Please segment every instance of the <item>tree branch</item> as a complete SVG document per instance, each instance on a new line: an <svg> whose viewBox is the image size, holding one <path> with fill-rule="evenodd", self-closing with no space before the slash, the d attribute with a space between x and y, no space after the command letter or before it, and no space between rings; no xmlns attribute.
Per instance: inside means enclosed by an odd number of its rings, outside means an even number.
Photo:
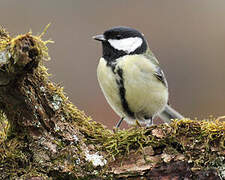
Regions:
<svg viewBox="0 0 225 180"><path fill-rule="evenodd" d="M48 59L48 50L46 46L48 41L41 40L42 34L39 36L34 36L29 33L12 38L4 29L0 29L0 107L4 113L1 113L2 129L0 132L0 179L45 179L51 178L56 179L72 179L76 178L101 179L114 179L118 178L125 179L139 179L140 177L148 179L177 179L182 178L191 179L200 178L214 179L225 178L225 123L221 119L205 121L197 121L186 119L168 124L155 125L148 128L138 128L134 127L127 130L120 130L115 133L107 129L87 116L73 105L63 93L63 88L49 81L47 70L43 65L43 61Z"/></svg>

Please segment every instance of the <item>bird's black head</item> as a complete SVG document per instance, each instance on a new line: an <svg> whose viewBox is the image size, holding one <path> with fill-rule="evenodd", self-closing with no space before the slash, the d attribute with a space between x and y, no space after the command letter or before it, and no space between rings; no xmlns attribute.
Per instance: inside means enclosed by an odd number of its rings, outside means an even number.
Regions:
<svg viewBox="0 0 225 180"><path fill-rule="evenodd" d="M102 42L103 50L103 56L108 62L112 62L118 58L124 56L124 55L135 54L143 54L147 49L147 43L145 39L143 34L136 30L132 28L126 27L115 27L106 31L105 31L103 35L98 35L93 37L94 39Z"/></svg>

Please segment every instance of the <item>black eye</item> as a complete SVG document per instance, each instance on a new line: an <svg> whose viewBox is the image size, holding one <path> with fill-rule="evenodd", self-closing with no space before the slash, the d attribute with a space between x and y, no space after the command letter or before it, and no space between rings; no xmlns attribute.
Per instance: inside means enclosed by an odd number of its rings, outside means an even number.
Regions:
<svg viewBox="0 0 225 180"><path fill-rule="evenodd" d="M116 34L116 38L117 40L122 39L122 36L118 34L117 36Z"/></svg>

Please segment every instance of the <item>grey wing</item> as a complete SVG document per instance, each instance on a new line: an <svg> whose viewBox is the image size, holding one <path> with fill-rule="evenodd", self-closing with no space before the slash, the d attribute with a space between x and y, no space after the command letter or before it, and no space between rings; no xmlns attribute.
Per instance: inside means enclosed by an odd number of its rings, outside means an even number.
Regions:
<svg viewBox="0 0 225 180"><path fill-rule="evenodd" d="M156 71L154 74L156 78L160 81L168 88L168 84L164 74L162 70L158 65Z"/></svg>

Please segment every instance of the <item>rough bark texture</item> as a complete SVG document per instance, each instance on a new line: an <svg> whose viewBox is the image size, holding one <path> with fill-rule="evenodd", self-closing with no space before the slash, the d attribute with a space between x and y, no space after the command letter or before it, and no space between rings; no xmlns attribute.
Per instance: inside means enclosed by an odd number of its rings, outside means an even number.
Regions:
<svg viewBox="0 0 225 180"><path fill-rule="evenodd" d="M47 71L43 64L43 60L48 58L48 52L45 42L41 40L42 35L38 36L34 36L30 33L11 38L5 30L1 28L0 33L0 107L2 110L1 116L0 145L0 179L29 179L33 180L46 179L127 179L194 179L221 179L225 178L225 123L220 119L204 121L194 121L186 119L179 121L175 121L169 125L164 124L147 128L138 128L134 127L127 130L120 130L114 133L107 129L97 122L93 121L82 112L75 107L65 96L62 88L49 81Z"/></svg>

